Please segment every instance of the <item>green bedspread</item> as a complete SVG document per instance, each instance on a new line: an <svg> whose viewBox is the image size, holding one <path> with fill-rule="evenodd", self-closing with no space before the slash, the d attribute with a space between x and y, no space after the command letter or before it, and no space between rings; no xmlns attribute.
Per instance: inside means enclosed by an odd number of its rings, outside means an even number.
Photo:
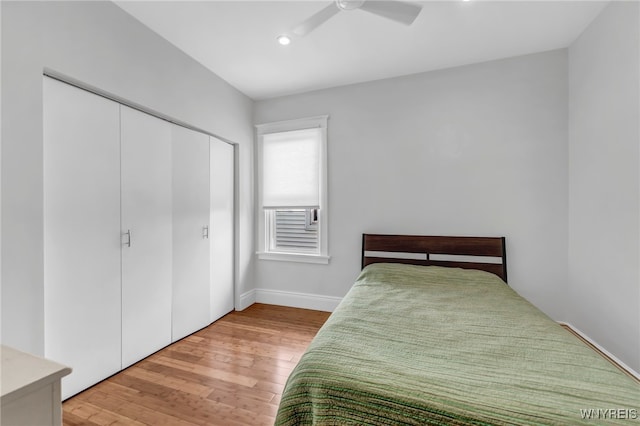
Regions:
<svg viewBox="0 0 640 426"><path fill-rule="evenodd" d="M640 385L608 362L517 294L496 276L482 271L389 264L374 264L365 268L356 283L319 332L288 379L276 420L277 425L308 424L367 424L510 425L637 424L640 420Z"/></svg>

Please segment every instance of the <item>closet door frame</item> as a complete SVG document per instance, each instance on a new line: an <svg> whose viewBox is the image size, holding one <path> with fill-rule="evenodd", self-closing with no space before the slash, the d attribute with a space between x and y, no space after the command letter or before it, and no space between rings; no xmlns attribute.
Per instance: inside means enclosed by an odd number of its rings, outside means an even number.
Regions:
<svg viewBox="0 0 640 426"><path fill-rule="evenodd" d="M122 245L126 243L129 235L125 236L127 229L123 229L120 180L121 169L120 122L114 131L118 133L117 142L117 169L116 178L110 184L116 185L109 192L117 202L117 207L102 208L101 212L106 214L112 210L117 212L111 220L97 220L89 225L94 225L97 221L106 228L114 228L109 230L101 229L100 233L108 236L107 249L111 254L107 256L100 256L104 261L106 257L118 265L117 279L113 279L109 274L100 273L102 281L116 281L119 285L104 285L100 288L109 288L110 294L106 296L100 293L100 308L87 310L86 315L76 313L73 309L65 311L63 321L56 320L55 315L60 316L60 311L51 306L63 299L64 294L51 285L52 279L46 275L58 262L50 248L56 243L52 233L46 231L51 229L52 219L52 194L50 188L54 181L47 179L47 168L50 164L51 158L47 158L47 147L45 146L43 160L44 164L45 188L45 195L43 220L45 224L44 246L45 272L45 355L63 362L67 358L72 367L76 366L73 374L63 380L63 398L68 397L123 369L123 314L122 307L123 287L122 265L123 260ZM59 337L54 335L64 328L61 324L68 324L72 327L89 328L93 323L84 319L92 314L99 316L103 311L108 313L100 316L107 318L109 336L96 337L96 342L102 342L108 349L97 355L86 357L97 370L101 369L100 373L93 374L91 379L81 379L82 384L76 384L76 378L84 375L82 363L74 360L81 357L81 351L68 350L78 356L77 358L56 355L61 346L67 349L74 346L65 341L61 343ZM122 98L100 90L53 71L47 70L44 76L44 107L47 108L47 94L52 91L46 87L59 85L91 97L118 109L118 121L120 116L119 111L124 108L129 108L138 112L149 115L165 122L172 127L172 133L176 132L176 128L186 132L201 135L207 146L209 151L200 157L211 161L211 141L216 138L187 124L150 111L146 111L138 105L134 105ZM176 331L172 320L170 333L171 341L175 341L207 325L217 318L212 307L215 296L214 279L215 272L211 271L214 252L211 246L212 230L216 225L212 221L212 215L210 209L202 222L208 229L209 238L203 238L207 246L207 254L202 257L209 261L209 270L203 274L207 282L200 288L206 288L207 294L200 299L207 301L206 314L204 309L195 309L200 312L198 321L194 322L195 326ZM237 249L236 242L238 237L236 227L237 215L235 211L237 200L232 200L233 209L232 214L231 269L230 273L233 298L231 310L235 306L236 294L236 285L235 281ZM232 190L234 196L237 180L235 152L235 144L228 143L232 149L232 171L233 177ZM94 236L95 228L85 230L75 226L76 235ZM85 163L86 169L99 170L102 164L108 156L98 155L99 159L95 168ZM82 340L82 345L96 350L103 346L98 343L91 345L92 339ZM65 208L73 209L81 197L70 197L70 201L66 202ZM170 263L172 281L176 278L175 268L176 262L173 258ZM68 155L70 170L73 170L75 155ZM105 136L111 132L97 132L99 137L92 137L93 142ZM50 120L47 125L47 114L45 111L45 144L47 139L46 130L48 125L56 120ZM112 304L112 299L118 299L120 303L117 307L106 308ZM115 361L107 354L112 352L121 354ZM173 178L174 167L172 164L172 203L174 198L173 192L175 185ZM210 169L206 181L210 186L213 178ZM172 301L171 316L176 313L176 304ZM74 179L80 184L90 184L84 179ZM172 229L172 246L175 247L174 241L176 232ZM88 124L87 120L75 120L74 123ZM69 298L70 302L77 301L78 294ZM94 334L100 335L100 330L93 328ZM172 228L175 209L172 206ZM172 141L172 158L174 153L175 146ZM90 264L82 262L81 269ZM175 292L175 284L172 282L172 293ZM211 200L207 200L207 206L211 208ZM116 334L120 337L116 340L112 336ZM108 368L100 368L104 364L108 364ZM131 242L136 243L137 234ZM105 361L110 357L112 361ZM208 198L211 192L207 191ZM112 296L117 293L117 297Z"/></svg>
<svg viewBox="0 0 640 426"><path fill-rule="evenodd" d="M235 287L234 282L235 266L234 262L235 254L235 216L235 154L234 146L214 137L210 137L210 228L211 302L211 322L215 321L233 310L235 305Z"/></svg>

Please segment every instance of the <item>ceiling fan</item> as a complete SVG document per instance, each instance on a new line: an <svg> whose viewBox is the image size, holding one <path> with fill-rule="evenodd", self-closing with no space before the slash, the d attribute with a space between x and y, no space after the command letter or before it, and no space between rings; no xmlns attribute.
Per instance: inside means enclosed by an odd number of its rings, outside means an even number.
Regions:
<svg viewBox="0 0 640 426"><path fill-rule="evenodd" d="M359 9L381 16L406 25L410 25L416 19L423 6L417 4L398 0L336 0L330 4L293 28L292 32L299 36L304 36L328 20L336 14L342 11L349 11Z"/></svg>

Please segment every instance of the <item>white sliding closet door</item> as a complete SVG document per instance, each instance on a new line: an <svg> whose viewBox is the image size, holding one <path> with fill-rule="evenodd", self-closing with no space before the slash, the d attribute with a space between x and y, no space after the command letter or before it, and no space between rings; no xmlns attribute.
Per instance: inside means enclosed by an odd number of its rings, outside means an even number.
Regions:
<svg viewBox="0 0 640 426"><path fill-rule="evenodd" d="M234 179L234 150L232 145L211 137L210 142L210 194L211 200L210 209L211 287L211 322L216 320L233 310L234 306Z"/></svg>
<svg viewBox="0 0 640 426"><path fill-rule="evenodd" d="M121 106L121 139L122 161L121 165L122 213L122 363L124 368L171 343L172 249L172 165L171 124L165 121L125 106Z"/></svg>
<svg viewBox="0 0 640 426"><path fill-rule="evenodd" d="M44 78L44 145L43 149L44 185L44 272L45 356L73 368L73 372L62 380L62 397L66 398L120 370L121 366L120 209L120 173L119 104L49 78Z"/></svg>
<svg viewBox="0 0 640 426"><path fill-rule="evenodd" d="M176 341L209 324L210 314L209 223L209 136L178 126L172 126L173 130L173 281L172 341Z"/></svg>

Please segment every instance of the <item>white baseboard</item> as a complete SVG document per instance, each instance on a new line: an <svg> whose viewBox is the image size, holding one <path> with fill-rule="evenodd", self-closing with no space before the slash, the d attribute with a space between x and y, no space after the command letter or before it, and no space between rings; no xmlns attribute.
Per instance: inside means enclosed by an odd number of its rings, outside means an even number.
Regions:
<svg viewBox="0 0 640 426"><path fill-rule="evenodd" d="M621 368L634 377L638 380L640 380L640 374L627 365L600 345L580 330L573 326L572 324L560 321L558 323L565 326L569 328L583 339L590 344L616 364Z"/></svg>
<svg viewBox="0 0 640 426"><path fill-rule="evenodd" d="M330 312L333 312L342 299L341 297L326 296L314 294L292 292L267 289L254 289L253 302L277 305ZM252 298L249 291L240 297L248 302Z"/></svg>
<svg viewBox="0 0 640 426"><path fill-rule="evenodd" d="M343 298L338 297L328 296L313 294L292 292L268 289L254 289L241 294L239 300L239 304L235 309L240 311L245 309L255 303L261 303L323 311L332 313Z"/></svg>
<svg viewBox="0 0 640 426"><path fill-rule="evenodd" d="M253 304L256 303L256 296L255 289L252 289L240 295L238 305L236 306L236 310L241 311L247 308Z"/></svg>

